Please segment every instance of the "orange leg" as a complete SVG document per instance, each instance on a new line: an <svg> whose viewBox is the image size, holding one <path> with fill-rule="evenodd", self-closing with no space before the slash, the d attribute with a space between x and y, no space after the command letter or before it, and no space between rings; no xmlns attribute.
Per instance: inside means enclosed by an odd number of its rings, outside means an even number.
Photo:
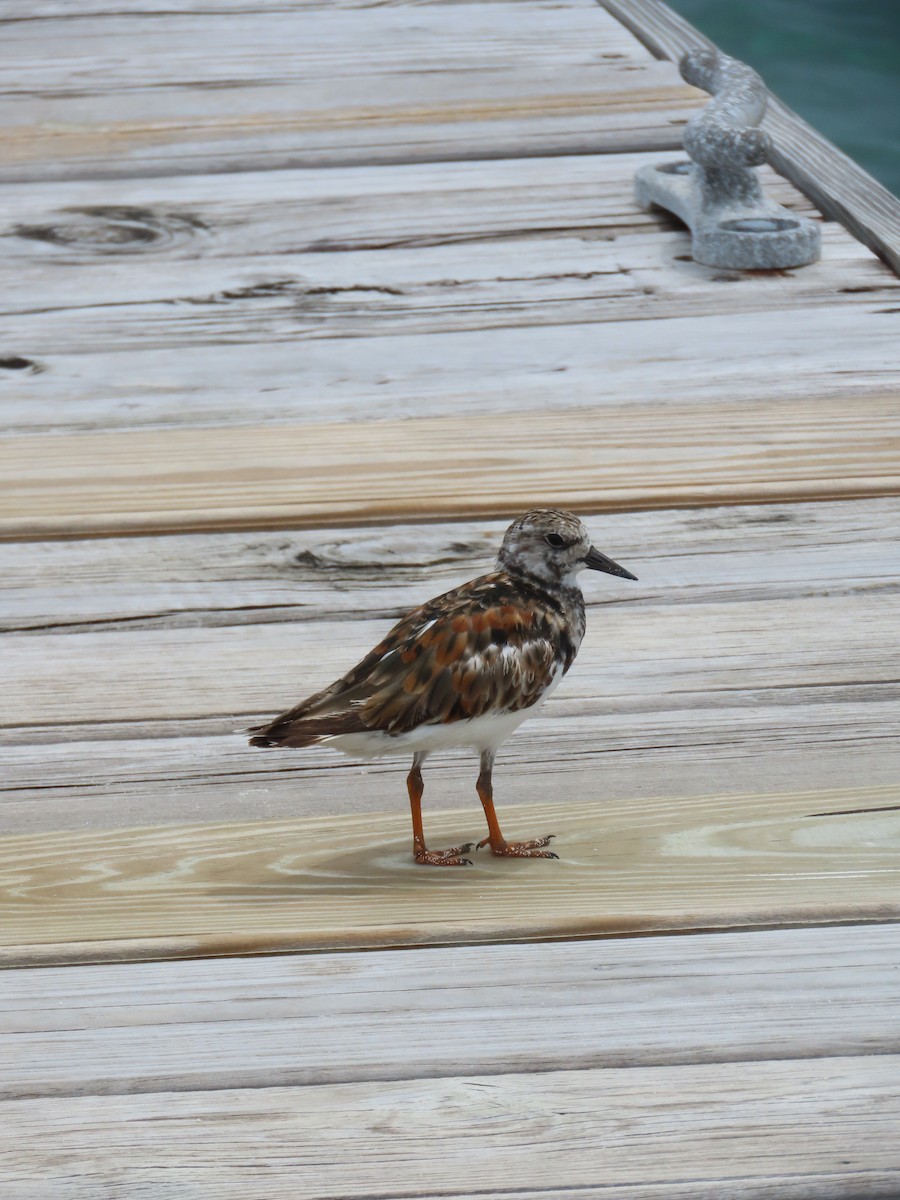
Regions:
<svg viewBox="0 0 900 1200"><path fill-rule="evenodd" d="M421 807L421 803L424 787L421 770L425 755L416 753L407 781L411 810L413 830L413 850L415 861L421 864L439 866L455 866L472 865L470 860L461 856L473 848L472 842L445 850L427 850L425 843Z"/></svg>
<svg viewBox="0 0 900 1200"><path fill-rule="evenodd" d="M549 844L554 835L549 835L528 841L508 843L502 834L493 804L492 784L493 752L486 751L481 755L480 772L476 787L485 812L489 831L489 836L478 843L477 849L489 844L492 854L505 857L544 858L557 859L558 855L552 852L541 849Z"/></svg>

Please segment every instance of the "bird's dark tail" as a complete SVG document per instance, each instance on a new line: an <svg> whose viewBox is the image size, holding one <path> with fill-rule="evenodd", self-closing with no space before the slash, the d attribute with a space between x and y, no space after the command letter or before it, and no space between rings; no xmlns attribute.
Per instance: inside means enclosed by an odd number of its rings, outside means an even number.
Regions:
<svg viewBox="0 0 900 1200"><path fill-rule="evenodd" d="M262 748L281 747L302 748L318 744L330 737L341 734L362 732L366 728L360 721L358 713L340 712L316 717L293 716L290 712L265 725L250 728L246 731L253 735L248 741L251 746Z"/></svg>
<svg viewBox="0 0 900 1200"><path fill-rule="evenodd" d="M249 739L250 746L261 748L286 747L291 748L302 748L317 744L327 735L320 729L313 732L292 726L284 726L280 728L276 725L268 729L264 727L258 734L253 730L248 731L256 734Z"/></svg>
<svg viewBox="0 0 900 1200"><path fill-rule="evenodd" d="M264 735L258 735L250 738L248 743L252 746L265 748L272 747L279 745L278 741Z"/></svg>

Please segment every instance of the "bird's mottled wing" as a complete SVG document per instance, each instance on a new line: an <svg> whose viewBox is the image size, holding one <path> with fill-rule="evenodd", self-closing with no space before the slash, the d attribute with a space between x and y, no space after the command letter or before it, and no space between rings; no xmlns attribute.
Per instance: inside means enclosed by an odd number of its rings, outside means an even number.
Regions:
<svg viewBox="0 0 900 1200"><path fill-rule="evenodd" d="M366 678L366 695L353 702L365 728L400 734L420 725L453 722L493 713L518 711L534 704L553 680L560 664L545 614L535 629L534 613L506 604L477 611L449 612L435 618L423 630L380 661Z"/></svg>
<svg viewBox="0 0 900 1200"><path fill-rule="evenodd" d="M515 605L507 578L492 573L424 604L399 621L373 650L343 677L256 732L283 744L302 744L315 736L378 730L399 734L424 723L454 722L493 712L516 711L533 705L553 680L561 658L566 669L574 654L561 615L549 608Z"/></svg>
<svg viewBox="0 0 900 1200"><path fill-rule="evenodd" d="M394 661L399 648L415 638L417 631L428 623L431 609L438 601L432 601L407 614L358 664L328 687L304 699L270 723L253 728L249 732L265 735L256 742L261 745L267 738L290 745L290 736L294 731L305 739L317 728L322 734L362 732L368 727L362 722L357 703L371 693L367 682L371 674L386 662Z"/></svg>

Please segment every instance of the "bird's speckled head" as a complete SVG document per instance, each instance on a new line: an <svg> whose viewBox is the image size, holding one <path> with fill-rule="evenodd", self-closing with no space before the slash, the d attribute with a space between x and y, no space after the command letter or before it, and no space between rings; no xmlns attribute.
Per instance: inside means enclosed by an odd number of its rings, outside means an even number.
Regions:
<svg viewBox="0 0 900 1200"><path fill-rule="evenodd" d="M577 573L585 569L594 569L634 580L635 576L595 549L587 528L574 514L561 509L541 508L530 510L513 522L505 533L497 561L498 568L513 574L538 580L542 583L556 587L575 586Z"/></svg>

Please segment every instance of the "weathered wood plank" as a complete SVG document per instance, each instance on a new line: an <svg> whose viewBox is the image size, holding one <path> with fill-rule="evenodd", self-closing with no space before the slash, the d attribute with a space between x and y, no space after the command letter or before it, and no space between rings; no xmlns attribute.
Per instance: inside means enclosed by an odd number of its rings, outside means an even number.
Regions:
<svg viewBox="0 0 900 1200"><path fill-rule="evenodd" d="M706 791L729 795L790 790L799 783L812 790L854 786L861 779L874 786L895 786L900 755L900 695L896 686L866 683L741 691L724 699L709 693L690 706L682 695L619 714L620 696L610 700L602 714L580 717L576 701L559 703L502 749L495 778L497 803L512 822L516 804L538 804L557 794L562 784L570 795L601 794L604 802L664 794L681 800ZM4 784L0 792L0 832L18 834L124 825L293 818L336 813L406 812L405 774L409 764L392 760L365 766L323 749L291 757L252 755L241 736L233 734L235 719L200 721L143 721L41 726L20 732L19 742L3 749ZM428 764L426 809L465 810L469 820L481 818L474 786L477 763L461 753L441 756Z"/></svg>
<svg viewBox="0 0 900 1200"><path fill-rule="evenodd" d="M900 281L837 224L826 225L822 261L803 271L750 275L708 268L691 261L687 234L674 231L626 236L586 244L584 238L535 237L482 244L469 262L461 265L459 247L447 246L407 249L305 254L299 266L296 256L142 262L138 272L130 261L80 267L68 277L44 261L27 270L16 260L17 285L1 305L7 341L30 359L77 370L87 348L101 347L104 361L115 366L114 354L153 348L180 355L184 348L251 343L258 352L276 343L613 321L710 316L722 312L725 287L728 311L733 315L832 306L863 305L870 314L900 303ZM55 369L53 383L59 392L66 382ZM27 397L29 375L24 376L22 395Z"/></svg>
<svg viewBox="0 0 900 1200"><path fill-rule="evenodd" d="M786 500L835 499L896 494L900 484L900 415L894 394L857 393L853 402L810 393L810 378L790 379L791 395L775 399L761 387L766 364L761 358L744 360L746 373L755 377L758 399L709 402L606 404L599 408L521 411L513 422L505 412L343 423L174 429L0 438L0 535L13 538L322 525L354 522L498 516L529 508L537 498L583 512ZM540 334L558 337L558 361L565 361L567 340L558 329L519 331L519 354L541 353ZM720 394L724 381L703 362L709 388ZM495 359L512 348L496 333ZM848 369L847 340L834 347ZM427 349L420 343L418 370L427 368ZM578 341L599 340L587 325ZM466 405L485 405L485 396L474 393ZM842 313L842 335L850 338L848 317Z"/></svg>
<svg viewBox="0 0 900 1200"><path fill-rule="evenodd" d="M7 618L4 658L4 778L0 794L0 829L15 832L213 819L228 820L406 808L399 764L361 766L327 750L268 755L251 752L235 730L338 675L407 608L489 567L503 524L480 523L246 535L232 534L0 545L0 607ZM618 514L614 521L589 520L599 543L641 577L627 588L587 579L588 637L575 668L542 714L504 748L497 785L501 804L537 803L556 790L561 771L573 796L600 786L606 798L783 790L895 782L900 745L895 659L899 501L884 501ZM438 758L429 772L428 806L472 806L472 760L465 755Z"/></svg>
<svg viewBox="0 0 900 1200"><path fill-rule="evenodd" d="M640 283L662 295L644 297L655 319L632 321L614 298L578 301L579 288L598 297L597 282L551 283L551 288L574 289L570 312L580 324L555 324L566 313L538 277L501 284L508 309L523 309L527 327L515 327L520 318L477 307L461 323L481 326L438 332L417 332L416 316L403 330L403 297L351 292L349 301L368 313L381 307L395 333L302 339L304 312L346 334L356 319L341 292L302 298L287 274L250 270L239 287L170 303L163 336L151 321L144 343L132 338L124 354L114 331L133 320L129 307L72 317L73 327L93 320L94 340L73 344L60 329L68 315L32 313L11 321L21 336L0 359L0 385L4 394L2 428L7 432L101 430L266 422L371 421L373 414L421 416L492 413L617 405L639 408L699 400L709 405L708 424L730 403L845 397L842 408L862 393L894 392L898 387L897 345L900 307L882 269L864 263L824 277L822 291L812 286L813 275L766 281L695 276L690 262L641 270L636 249L628 245L619 260L628 276L630 254ZM247 339L241 327L248 310L268 314ZM826 288L840 281L849 291L827 304ZM627 283L620 290L633 315L638 299ZM586 256L584 275L604 261L606 253ZM222 327L202 329L209 311L221 314ZM722 311L707 313L720 289ZM765 294L770 306L747 316ZM786 314L780 307L792 295L798 303ZM178 337L199 325L199 336Z"/></svg>
<svg viewBox="0 0 900 1200"><path fill-rule="evenodd" d="M116 1195L205 1195L240 1200L264 1187L267 1200L433 1196L494 1200L537 1200L562 1194L580 1200L707 1200L738 1194L746 1200L807 1200L811 1197L894 1197L900 1184L895 1144L900 1111L897 1082L900 1058L851 1058L543 1073L539 1079L516 1075L255 1090L11 1101L2 1106L7 1138L0 1184L14 1200L101 1200ZM460 1056L477 1059L480 1050L460 1031Z"/></svg>
<svg viewBox="0 0 900 1200"><path fill-rule="evenodd" d="M408 814L397 814L58 833L0 838L0 961L15 965L430 944L492 942L644 932L900 920L900 808L894 786L782 794L609 801L596 797L515 808L505 823L510 838L557 832L558 861L499 860L479 855L474 869L426 870L412 861ZM433 815L427 826L432 845L458 844L480 833L481 817L456 812Z"/></svg>
<svg viewBox="0 0 900 1200"><path fill-rule="evenodd" d="M524 205L538 178L529 164L482 164L486 177L468 167L358 171L315 172L298 231L291 232L297 184L270 175L272 195L255 208L261 180L228 203L213 203L203 181L167 180L161 193L130 185L119 206L95 208L96 186L66 185L62 195L35 200L23 188L0 189L12 244L5 321L9 334L0 363L4 428L13 432L260 420L294 421L367 416L391 403L410 415L460 411L602 404L720 394L719 381L727 375L730 395L796 394L798 371L830 395L896 386L894 278L845 235L826 233L826 262L803 272L766 279L707 271L676 251L679 234L607 239L629 220L632 156L620 156L594 224L586 227L594 183L577 160L567 159L556 197L539 191ZM522 237L496 242L467 257L489 267L461 272L453 244L461 238ZM573 197L554 218L572 238L546 236L547 208L567 190ZM758 332L754 355L747 355L748 311ZM384 248L409 220L404 246L385 253ZM508 327L554 324L537 336ZM647 328L634 328L634 316L655 318ZM730 316L718 313L727 294ZM28 225L24 203L36 206ZM777 309L796 308L787 321Z"/></svg>
<svg viewBox="0 0 900 1200"><path fill-rule="evenodd" d="M773 147L770 160L775 169L793 181L823 212L840 221L860 240L887 261L896 273L900 275L900 200L852 160L774 96L770 98L762 126L773 138ZM690 48L713 45L704 35L660 0L599 0L600 4L619 20L661 58L677 61Z"/></svg>
<svg viewBox="0 0 900 1200"><path fill-rule="evenodd" d="M523 0L512 15L509 3L484 4L184 12L136 12L95 17L9 21L3 31L13 69L0 73L4 177L9 180L221 172L307 166L676 148L681 128L703 95L685 84L671 64L656 61L620 23L597 7L566 7Z"/></svg>
<svg viewBox="0 0 900 1200"><path fill-rule="evenodd" d="M452 948L257 958L8 969L0 993L0 1098L28 1098L449 1077L468 1072L474 1046L481 1076L520 1072L892 1054L900 1049L898 960L900 925L726 933L481 947Z"/></svg>
<svg viewBox="0 0 900 1200"><path fill-rule="evenodd" d="M108 17L184 16L209 14L221 16L234 12L245 15L248 10L248 0L176 0L146 0L132 0L124 11L118 0L81 0L77 12L73 12L70 0L5 0L3 19L7 21L66 18L72 21ZM292 0L290 8L299 10L332 9L353 10L393 6L412 7L435 4L481 4L484 0ZM552 7L563 10L594 7L596 0L524 0L535 7ZM253 13L284 13L284 0L252 0ZM491 0L491 3L505 3L511 6L519 6L523 0Z"/></svg>
<svg viewBox="0 0 900 1200"><path fill-rule="evenodd" d="M501 519L463 522L354 527L338 530L174 535L115 539L0 543L0 631L19 633L78 633L159 627L200 629L208 626L349 619L393 621L413 606L492 567L506 524ZM814 605L832 598L879 593L886 604L898 585L893 565L900 552L900 499L891 497L857 501L618 513L614 518L585 516L599 545L635 569L640 581L628 587L588 575L582 577L592 622L612 614L619 603L647 607L806 599ZM805 617L795 634L816 621Z"/></svg>
<svg viewBox="0 0 900 1200"><path fill-rule="evenodd" d="M611 236L619 233L672 227L667 215L638 209L632 195L633 172L642 163L670 159L671 152L443 163L239 173L230 177L225 188L218 176L179 176L156 179L9 184L0 187L0 217L6 235L4 265L14 257L17 277L33 262L60 267L102 265L115 272L122 259L129 264L191 260L199 267L209 258L299 254L456 244L489 238L561 233ZM764 168L765 183L782 204L811 213L809 202L792 185ZM64 289L70 270L57 270L46 278Z"/></svg>

